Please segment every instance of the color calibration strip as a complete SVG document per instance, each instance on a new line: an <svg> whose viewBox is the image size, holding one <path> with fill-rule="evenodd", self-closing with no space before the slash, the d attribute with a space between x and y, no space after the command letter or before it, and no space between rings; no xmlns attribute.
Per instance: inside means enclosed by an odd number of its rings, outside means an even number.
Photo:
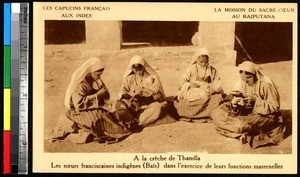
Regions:
<svg viewBox="0 0 300 177"><path fill-rule="evenodd" d="M29 27L28 23L29 19L29 3L4 3L4 79L4 136L3 173L8 174L13 173L24 174L28 174L28 98L28 51Z"/></svg>
<svg viewBox="0 0 300 177"><path fill-rule="evenodd" d="M4 167L3 168L3 173L8 175L11 171L10 166L11 168L10 145L11 145L10 140L10 133L11 105L11 70L10 72L11 64L10 60L11 48L11 22L10 24L11 16L11 4L9 3L4 3L4 79L4 117L4 129L3 140L4 146L3 163Z"/></svg>

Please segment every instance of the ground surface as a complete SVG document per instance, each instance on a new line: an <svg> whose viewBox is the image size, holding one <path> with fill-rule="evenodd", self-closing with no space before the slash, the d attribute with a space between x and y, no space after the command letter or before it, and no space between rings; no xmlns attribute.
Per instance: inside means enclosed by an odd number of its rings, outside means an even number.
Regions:
<svg viewBox="0 0 300 177"><path fill-rule="evenodd" d="M116 99L120 88L124 72L131 57L137 54L142 56L157 70L167 96L174 96L177 91L177 86L182 74L190 60L191 53L194 49L190 46L178 47L152 47L129 49L113 52L105 52L98 50L83 50L69 46L52 46L48 45L45 49L45 101L44 134L45 142L44 147L46 152L147 152L151 153L166 152L200 152L228 154L235 153L257 153L284 154L292 152L291 121L292 99L292 61L285 61L260 65L262 72L272 78L278 87L281 98L281 106L285 117L288 123L289 136L278 146L271 146L260 148L253 150L247 145L243 145L239 141L221 136L216 131L213 123L192 123L177 121L172 123L159 125L145 128L142 132L131 135L119 143L109 145L105 144L91 143L78 145L65 141L50 143L47 139L50 132L55 126L60 115L65 113L66 109L63 104L65 92L72 73L89 57L98 57L102 59L106 65L105 71L102 77L111 94L111 99ZM216 67L222 80L225 91L228 93L232 84L238 79L236 68L232 66L221 65Z"/></svg>

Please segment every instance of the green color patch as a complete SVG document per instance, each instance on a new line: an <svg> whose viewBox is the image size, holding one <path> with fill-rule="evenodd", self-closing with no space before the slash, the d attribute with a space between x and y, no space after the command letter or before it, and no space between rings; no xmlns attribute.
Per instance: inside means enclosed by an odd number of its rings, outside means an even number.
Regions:
<svg viewBox="0 0 300 177"><path fill-rule="evenodd" d="M11 47L9 46L4 46L4 88L10 88L11 86Z"/></svg>

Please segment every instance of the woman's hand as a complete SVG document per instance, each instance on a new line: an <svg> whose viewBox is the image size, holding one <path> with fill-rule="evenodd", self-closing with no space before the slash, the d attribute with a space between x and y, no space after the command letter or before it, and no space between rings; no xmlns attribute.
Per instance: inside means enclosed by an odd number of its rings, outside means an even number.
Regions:
<svg viewBox="0 0 300 177"><path fill-rule="evenodd" d="M198 88L203 86L207 86L208 84L208 83L201 81L196 81L190 84L190 88Z"/></svg>
<svg viewBox="0 0 300 177"><path fill-rule="evenodd" d="M190 88L199 88L200 86L196 83L191 83L189 87Z"/></svg>
<svg viewBox="0 0 300 177"><path fill-rule="evenodd" d="M127 100L131 99L131 95L127 94L122 94L122 97L120 97Z"/></svg>
<svg viewBox="0 0 300 177"><path fill-rule="evenodd" d="M231 99L231 104L233 107L237 107L238 105L243 106L245 105L244 100L243 98L239 97L233 97L232 101Z"/></svg>
<svg viewBox="0 0 300 177"><path fill-rule="evenodd" d="M99 90L96 94L97 98L101 98L102 97L106 94L108 93L108 89L107 88L103 88Z"/></svg>
<svg viewBox="0 0 300 177"><path fill-rule="evenodd" d="M152 96L153 94L153 93L150 89L143 87L143 89L142 87L140 91L141 95L141 96L148 97Z"/></svg>
<svg viewBox="0 0 300 177"><path fill-rule="evenodd" d="M258 96L254 95L248 95L246 96L248 97L244 98L245 102L249 103L253 102L252 103L256 101L256 97Z"/></svg>
<svg viewBox="0 0 300 177"><path fill-rule="evenodd" d="M256 100L257 96L255 95L248 95L245 99L244 97L245 107L251 108L254 104Z"/></svg>
<svg viewBox="0 0 300 177"><path fill-rule="evenodd" d="M205 90L208 95L212 95L214 92L214 90L209 84L206 89L207 90Z"/></svg>

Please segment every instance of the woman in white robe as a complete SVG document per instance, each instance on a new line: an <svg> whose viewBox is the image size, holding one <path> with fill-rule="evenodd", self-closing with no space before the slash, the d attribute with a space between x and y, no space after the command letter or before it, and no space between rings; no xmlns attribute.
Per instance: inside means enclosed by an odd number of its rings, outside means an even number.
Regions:
<svg viewBox="0 0 300 177"><path fill-rule="evenodd" d="M110 95L104 83L101 78L101 76L104 71L104 66L101 60L97 58L90 58L85 62L74 72L72 76L66 92L64 103L68 110L65 114L61 115L58 123L51 136L51 140L63 139L67 137L70 141L77 143L85 143L91 139L100 142L110 142L108 143L116 142L132 133L120 124L113 114L110 113L107 109L107 105Z"/></svg>
<svg viewBox="0 0 300 177"><path fill-rule="evenodd" d="M185 72L179 85L179 91L174 102L174 105L178 113L182 120L188 121L192 121L196 119L210 118L211 111L219 105L222 100L222 91L223 93L221 82L216 70L213 66L209 65L209 54L207 48L198 48L195 52L190 63Z"/></svg>
<svg viewBox="0 0 300 177"><path fill-rule="evenodd" d="M235 86L232 100L221 105L211 114L219 133L226 136L239 139L244 143L248 142L252 148L255 148L269 144L273 144L278 145L284 138L285 126L283 123L283 118L280 112L280 98L275 84L270 78L262 74L261 72L255 64L249 61L245 61L239 65L240 79Z"/></svg>
<svg viewBox="0 0 300 177"><path fill-rule="evenodd" d="M117 112L119 119L124 120L124 119L135 120L139 126L144 127L154 122L159 119L162 111L162 108L166 106L165 98L165 94L159 78L155 70L140 56L136 55L131 59L129 64L124 74L123 81L119 95L120 98L116 106Z"/></svg>

